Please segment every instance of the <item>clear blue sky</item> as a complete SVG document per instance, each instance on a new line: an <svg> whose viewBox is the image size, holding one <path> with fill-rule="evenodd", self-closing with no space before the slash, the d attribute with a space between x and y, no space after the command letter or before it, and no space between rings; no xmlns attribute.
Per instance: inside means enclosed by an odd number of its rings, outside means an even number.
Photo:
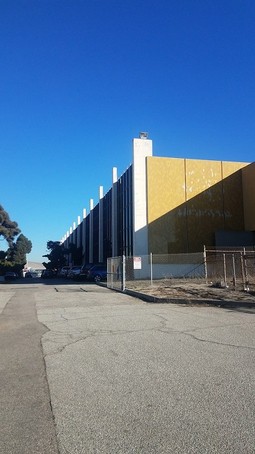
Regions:
<svg viewBox="0 0 255 454"><path fill-rule="evenodd" d="M0 202L34 245L28 260L41 261L48 240L60 240L85 207L89 211L89 198L97 204L99 184L107 192L111 185L112 166L116 166L120 176L131 163L131 140L142 131L148 131L153 143L154 155L189 158L246 161L254 161L255 139L255 4L253 0L0 0L0 163L1 193Z"/></svg>

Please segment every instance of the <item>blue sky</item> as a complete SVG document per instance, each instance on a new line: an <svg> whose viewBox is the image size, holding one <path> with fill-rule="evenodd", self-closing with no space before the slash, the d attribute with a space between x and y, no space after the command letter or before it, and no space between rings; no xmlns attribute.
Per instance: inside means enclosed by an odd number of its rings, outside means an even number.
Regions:
<svg viewBox="0 0 255 454"><path fill-rule="evenodd" d="M103 184L105 193L110 189L113 165L121 175L131 162L131 141L142 131L148 131L153 143L153 155L202 159L254 161L255 139L255 0L23 0L0 0L0 145L1 193L0 202L34 245L28 260L41 261L48 240L60 240L85 207L89 211L89 198L98 203L98 187Z"/></svg>

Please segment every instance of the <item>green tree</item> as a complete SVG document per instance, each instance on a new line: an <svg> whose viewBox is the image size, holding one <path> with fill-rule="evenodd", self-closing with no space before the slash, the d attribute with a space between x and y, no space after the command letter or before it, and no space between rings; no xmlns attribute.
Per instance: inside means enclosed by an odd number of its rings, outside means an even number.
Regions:
<svg viewBox="0 0 255 454"><path fill-rule="evenodd" d="M15 237L21 232L18 226L17 222L11 220L8 213L4 210L4 209L1 204L0 207L0 236L3 236L4 238L7 242L10 248L11 248Z"/></svg>
<svg viewBox="0 0 255 454"><path fill-rule="evenodd" d="M7 251L0 251L0 262L6 259L7 255Z"/></svg>
<svg viewBox="0 0 255 454"><path fill-rule="evenodd" d="M8 270L17 272L21 271L23 267L26 262L26 254L31 252L32 247L32 243L22 234L20 234L21 231L18 226L17 222L11 220L8 213L4 209L2 205L0 205L0 237L7 241L9 248L5 251L0 251L0 275ZM18 234L19 236L15 243L15 238Z"/></svg>
<svg viewBox="0 0 255 454"><path fill-rule="evenodd" d="M25 265L26 261L26 254L30 253L32 249L32 245L31 241L26 238L23 234L20 234L16 241L16 243L13 243L11 248L9 248L9 252L7 256L7 257L10 261L20 265Z"/></svg>
<svg viewBox="0 0 255 454"><path fill-rule="evenodd" d="M48 258L49 262L43 262L43 265L48 269L57 270L63 267L66 263L66 259L65 255L67 252L59 241L48 241L47 244L47 250L50 251L48 254L42 256Z"/></svg>

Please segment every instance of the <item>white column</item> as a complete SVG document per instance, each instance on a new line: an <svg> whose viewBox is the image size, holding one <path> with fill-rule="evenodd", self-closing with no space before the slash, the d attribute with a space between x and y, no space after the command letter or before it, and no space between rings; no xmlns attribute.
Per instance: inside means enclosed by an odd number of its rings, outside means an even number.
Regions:
<svg viewBox="0 0 255 454"><path fill-rule="evenodd" d="M93 199L90 199L90 210L89 227L89 262L92 263L93 263L93 212L94 204Z"/></svg>
<svg viewBox="0 0 255 454"><path fill-rule="evenodd" d="M69 243L69 231L67 231L65 236L66 238L64 245L64 248L67 249L68 249ZM65 256L67 260L67 264L68 264L68 260L69 260L68 254L65 254Z"/></svg>
<svg viewBox="0 0 255 454"><path fill-rule="evenodd" d="M145 138L133 139L133 255L139 256L148 254L148 233L147 210L147 178L146 159L148 156L152 156L152 141L146 138L146 135ZM139 137L143 137L141 133Z"/></svg>
<svg viewBox="0 0 255 454"><path fill-rule="evenodd" d="M69 247L72 243L73 245L73 230L72 225L69 229L69 234L70 232L69 239ZM72 261L72 257L70 252L68 255L68 263L70 266L73 265Z"/></svg>
<svg viewBox="0 0 255 454"><path fill-rule="evenodd" d="M111 222L112 228L112 236L111 240L112 246L112 257L115 257L117 254L117 168L113 166L112 173L112 214L111 212L112 218Z"/></svg>
<svg viewBox="0 0 255 454"><path fill-rule="evenodd" d="M66 249L68 248L69 244L69 231L67 231L66 234L66 240L65 245L64 245Z"/></svg>
<svg viewBox="0 0 255 454"><path fill-rule="evenodd" d="M98 254L99 262L103 262L103 186L100 186L99 189L99 249Z"/></svg>
<svg viewBox="0 0 255 454"><path fill-rule="evenodd" d="M76 228L76 224L77 223L73 222L73 226L72 227L73 231L73 235L72 238L73 236L73 241L72 241L75 246L78 244L76 244L77 240L76 236L77 236Z"/></svg>
<svg viewBox="0 0 255 454"><path fill-rule="evenodd" d="M77 221L77 239L76 237L77 243L77 247L78 249L81 245L81 220L80 216L78 216Z"/></svg>
<svg viewBox="0 0 255 454"><path fill-rule="evenodd" d="M86 219L87 213L85 207L83 210L83 214L82 231L82 250L83 264L85 264L86 258Z"/></svg>
<svg viewBox="0 0 255 454"><path fill-rule="evenodd" d="M69 244L69 237L70 233L68 230L66 234L67 240L67 248Z"/></svg>

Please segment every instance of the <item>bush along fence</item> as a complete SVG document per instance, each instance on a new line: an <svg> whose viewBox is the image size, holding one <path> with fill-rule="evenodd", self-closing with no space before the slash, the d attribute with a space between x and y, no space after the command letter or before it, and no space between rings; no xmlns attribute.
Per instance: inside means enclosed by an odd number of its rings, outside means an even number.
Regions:
<svg viewBox="0 0 255 454"><path fill-rule="evenodd" d="M183 279L190 280L198 279L203 282L227 287L231 285L234 288L240 287L244 290L249 290L253 285L255 289L255 251L244 248L228 249L222 249L208 248L204 247L204 252L181 254L152 254L140 256L123 256L108 258L107 263L107 284L108 288L125 291L125 289L134 288L134 284L140 281L146 281L147 285L152 285L157 283L161 280Z"/></svg>

